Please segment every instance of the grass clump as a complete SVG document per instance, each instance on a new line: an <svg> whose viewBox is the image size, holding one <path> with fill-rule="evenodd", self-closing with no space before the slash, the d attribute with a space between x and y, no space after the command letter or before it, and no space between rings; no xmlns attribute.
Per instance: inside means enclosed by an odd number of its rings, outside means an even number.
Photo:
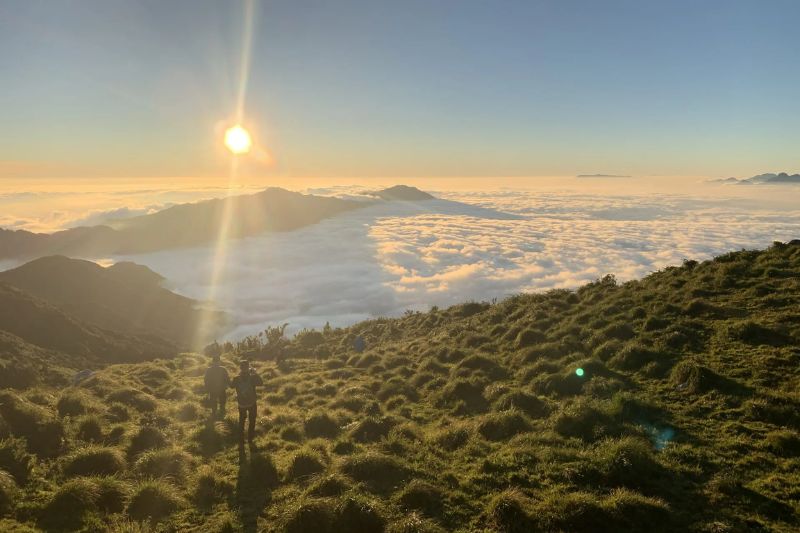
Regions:
<svg viewBox="0 0 800 533"><path fill-rule="evenodd" d="M36 461L34 456L27 452L24 439L11 437L6 439L0 440L0 468L10 474L15 480L18 485L23 486L27 484Z"/></svg>
<svg viewBox="0 0 800 533"><path fill-rule="evenodd" d="M768 432L764 438L764 444L767 449L776 455L784 457L796 457L800 456L800 435L797 431L785 429Z"/></svg>
<svg viewBox="0 0 800 533"><path fill-rule="evenodd" d="M373 452L362 454L357 454L346 458L341 466L342 472L355 480L365 483L371 490L383 492L395 489L398 485L407 479L410 473L407 467L401 461L394 457Z"/></svg>
<svg viewBox="0 0 800 533"><path fill-rule="evenodd" d="M592 465L591 481L597 484L601 483L606 486L638 489L656 484L661 481L662 469L655 459L650 442L636 437L627 436L619 439L607 439L599 443L595 448L588 452Z"/></svg>
<svg viewBox="0 0 800 533"><path fill-rule="evenodd" d="M68 477L99 475L113 475L123 471L126 466L125 458L122 452L116 448L96 446L88 446L71 453L66 459L63 468L64 475Z"/></svg>
<svg viewBox="0 0 800 533"><path fill-rule="evenodd" d="M117 402L132 407L137 410L144 413L154 412L158 405L157 400L151 395L137 389L123 388L112 392L107 397L107 401L112 402Z"/></svg>
<svg viewBox="0 0 800 533"><path fill-rule="evenodd" d="M326 467L319 454L309 449L305 449L295 453L290 462L287 473L288 480L296 480L310 477L321 473L325 471Z"/></svg>
<svg viewBox="0 0 800 533"><path fill-rule="evenodd" d="M286 533L334 533L333 525L335 518L335 510L330 500L324 499L318 500L307 500L302 502L295 508L290 513L285 522L284 526Z"/></svg>
<svg viewBox="0 0 800 533"><path fill-rule="evenodd" d="M140 483L135 488L127 508L128 515L134 519L140 521L148 520L152 522L158 522L169 516L182 507L184 502L175 488L168 483L160 480L148 480Z"/></svg>
<svg viewBox="0 0 800 533"><path fill-rule="evenodd" d="M77 438L86 442L97 443L101 442L103 439L103 423L101 418L96 415L87 415L79 418L76 434Z"/></svg>
<svg viewBox="0 0 800 533"><path fill-rule="evenodd" d="M194 486L191 492L193 502L199 507L203 509L209 509L214 505L222 502L231 497L234 491L234 485L221 475L213 470L210 466L204 465L198 472L194 481Z"/></svg>
<svg viewBox="0 0 800 533"><path fill-rule="evenodd" d="M499 441L506 440L517 434L530 430L530 425L521 413L514 409L493 413L485 415L483 419L478 425L478 432L485 438L492 441Z"/></svg>
<svg viewBox="0 0 800 533"><path fill-rule="evenodd" d="M426 516L437 517L443 512L445 498L442 490L438 487L427 482L418 479L414 479L399 492L397 496L397 502L405 509L411 511L418 511Z"/></svg>
<svg viewBox="0 0 800 533"><path fill-rule="evenodd" d="M9 513L14 508L17 495L17 487L13 477L7 472L3 470L0 470L0 517L4 516Z"/></svg>
<svg viewBox="0 0 800 533"><path fill-rule="evenodd" d="M63 446L65 435L65 431L61 421L57 419L45 408L24 399L9 391L0 391L0 413L14 436L25 438L29 451L44 457L51 457L59 454Z"/></svg>
<svg viewBox="0 0 800 533"><path fill-rule="evenodd" d="M334 438L340 433L340 427L336 420L328 414L324 412L314 412L305 419L304 424L304 430L307 437L312 438Z"/></svg>
<svg viewBox="0 0 800 533"><path fill-rule="evenodd" d="M485 511L489 527L496 531L506 533L527 533L536 530L529 509L531 505L530 500L517 490L511 489L497 495L490 500Z"/></svg>
<svg viewBox="0 0 800 533"><path fill-rule="evenodd" d="M56 405L58 414L62 418L66 416L76 416L85 414L91 410L94 403L90 395L84 391L77 389L73 389L62 393Z"/></svg>
<svg viewBox="0 0 800 533"><path fill-rule="evenodd" d="M99 486L90 478L77 478L62 484L47 502L42 509L39 525L46 530L77 530L82 528L87 522L91 515L98 509L97 504L100 494Z"/></svg>
<svg viewBox="0 0 800 533"><path fill-rule="evenodd" d="M369 499L359 496L352 495L345 498L340 502L336 509L336 515L334 529L336 531L348 531L364 533L383 533L385 529L385 519L375 502Z"/></svg>
<svg viewBox="0 0 800 533"><path fill-rule="evenodd" d="M191 456L178 448L165 448L167 449L150 450L142 454L136 462L135 469L140 475L153 478L160 477L166 477L179 482L185 479L193 461Z"/></svg>
<svg viewBox="0 0 800 533"><path fill-rule="evenodd" d="M132 456L148 450L160 448L166 446L167 440L163 433L157 428L149 425L140 427L136 434L132 437L128 449L128 453Z"/></svg>

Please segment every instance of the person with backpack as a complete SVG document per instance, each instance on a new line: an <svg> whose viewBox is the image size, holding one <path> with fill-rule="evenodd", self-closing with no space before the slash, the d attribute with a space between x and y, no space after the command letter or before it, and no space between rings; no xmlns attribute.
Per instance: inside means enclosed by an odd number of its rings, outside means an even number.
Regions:
<svg viewBox="0 0 800 533"><path fill-rule="evenodd" d="M211 410L212 418L216 418L219 414L220 418L224 417L226 409L227 390L230 383L228 372L220 363L220 356L216 354L212 356L212 363L206 371L204 378L205 389L208 393L211 404Z"/></svg>
<svg viewBox="0 0 800 533"><path fill-rule="evenodd" d="M240 374L234 377L230 386L236 390L239 413L239 437L240 447L244 442L244 430L245 420L248 420L248 442L252 445L254 437L257 412L257 398L256 387L263 386L263 380L250 366L249 361L243 360L240 364Z"/></svg>

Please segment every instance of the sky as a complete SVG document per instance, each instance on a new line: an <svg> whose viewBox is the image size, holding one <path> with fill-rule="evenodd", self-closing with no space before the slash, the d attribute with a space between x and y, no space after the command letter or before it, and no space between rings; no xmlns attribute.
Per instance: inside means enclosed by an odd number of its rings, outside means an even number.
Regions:
<svg viewBox="0 0 800 533"><path fill-rule="evenodd" d="M243 159L242 174L267 180L323 178L416 177L479 177L488 185L497 176L571 176L587 172L637 175L748 176L764 172L799 171L797 117L800 113L797 24L800 3L793 1L497 1L259 1L248 18L245 3L235 1L0 0L0 179L136 178L173 177L220 179L227 175L231 156L221 148L221 128L235 120L238 95L244 91L243 122L266 157ZM249 48L245 44L248 20L253 31ZM244 49L249 49L249 67L242 59Z"/></svg>

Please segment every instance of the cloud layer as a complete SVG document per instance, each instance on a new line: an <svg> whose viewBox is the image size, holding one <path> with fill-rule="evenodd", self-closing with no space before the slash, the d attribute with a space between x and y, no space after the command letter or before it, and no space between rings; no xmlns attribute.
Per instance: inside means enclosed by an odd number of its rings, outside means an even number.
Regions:
<svg viewBox="0 0 800 533"><path fill-rule="evenodd" d="M296 231L259 236L227 243L224 254L218 254L215 246L95 260L134 260L164 275L170 288L228 311L233 319L227 339L261 331L266 325L290 322L290 332L304 327L341 326L376 316L397 316L407 309L422 310L472 300L491 300L523 291L571 288L613 272L621 280L637 278L687 258L703 259L735 249L764 247L776 240L800 239L800 192L788 190L772 197L722 196L721 188L692 192L693 185L681 194L647 191L621 192L618 179L613 187L588 193L586 186L532 190L515 188L490 191L431 191L443 200L415 203L391 202L356 210ZM78 203L63 201L74 208L55 221L33 217L30 225L39 226L102 222L121 215L138 214L159 205L219 195L221 190L158 190L124 191L96 196ZM336 187L308 192L356 197L368 187ZM0 202L33 203L48 217L41 198L20 195L0 198Z"/></svg>
<svg viewBox="0 0 800 533"><path fill-rule="evenodd" d="M199 299L209 298L232 314L234 326L227 336L234 339L260 330L268 324L289 323L292 331L305 327L338 326L377 316L397 316L407 309L424 310L433 305L444 306L470 300L491 300L523 291L571 288L612 272L621 280L637 278L687 258L705 259L734 249L764 247L775 241L800 237L800 211L782 210L741 199L700 199L682 196L593 195L505 191L498 193L479 192L437 193L447 201L384 204L349 213L291 233L265 235L230 243L216 289L209 287L215 257L213 248L163 252L125 258L146 264L166 276L173 289Z"/></svg>

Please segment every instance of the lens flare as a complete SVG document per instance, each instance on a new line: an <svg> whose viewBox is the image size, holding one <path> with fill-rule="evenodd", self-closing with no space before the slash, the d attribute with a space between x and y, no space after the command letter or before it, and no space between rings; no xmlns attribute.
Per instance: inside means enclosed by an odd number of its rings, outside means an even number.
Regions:
<svg viewBox="0 0 800 533"><path fill-rule="evenodd" d="M579 377L583 377L584 373L584 370L580 367L575 370L575 374Z"/></svg>
<svg viewBox="0 0 800 533"><path fill-rule="evenodd" d="M224 143L229 150L234 154L244 154L249 152L252 146L252 140L248 131L240 125L236 125L226 129L224 136Z"/></svg>

